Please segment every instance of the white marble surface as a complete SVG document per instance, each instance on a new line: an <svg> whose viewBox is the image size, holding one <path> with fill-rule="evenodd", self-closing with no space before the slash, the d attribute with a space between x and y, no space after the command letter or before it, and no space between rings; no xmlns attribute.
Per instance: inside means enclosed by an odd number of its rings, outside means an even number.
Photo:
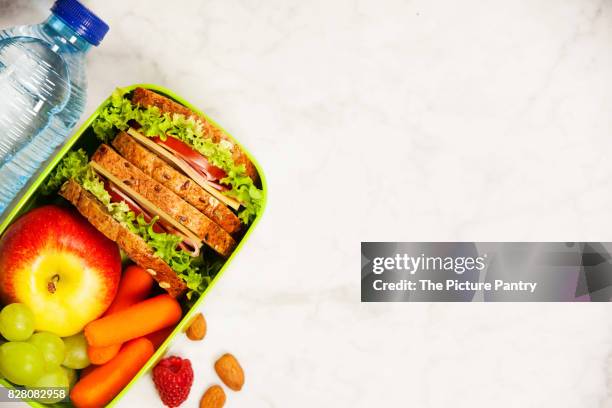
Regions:
<svg viewBox="0 0 612 408"><path fill-rule="evenodd" d="M170 352L191 358L197 378L186 406L195 406L206 386L218 381L211 367L216 356L229 350L243 362L248 380L242 393L229 393L227 407L612 407L612 321L608 304L360 304L359 241L372 240L612 240L612 0L441 0L215 1L107 0L89 2L113 27L104 44L90 55L88 113L116 86L151 81L171 88L208 112L241 140L262 163L269 182L269 206L257 231L202 307L209 321L209 334L203 344L177 338ZM43 20L50 1L0 0L0 27ZM149 376L142 378L118 406L160 406Z"/></svg>

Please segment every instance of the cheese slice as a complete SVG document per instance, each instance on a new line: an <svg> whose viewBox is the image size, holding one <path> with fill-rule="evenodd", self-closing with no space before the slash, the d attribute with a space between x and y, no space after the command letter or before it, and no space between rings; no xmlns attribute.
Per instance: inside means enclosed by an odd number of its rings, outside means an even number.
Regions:
<svg viewBox="0 0 612 408"><path fill-rule="evenodd" d="M143 145L158 155L167 162L182 171L210 194L229 207L235 210L239 209L241 205L238 201L226 196L214 187L209 184L208 180L191 167L187 162L156 143L149 138L143 135L131 127L130 129L126 132Z"/></svg>

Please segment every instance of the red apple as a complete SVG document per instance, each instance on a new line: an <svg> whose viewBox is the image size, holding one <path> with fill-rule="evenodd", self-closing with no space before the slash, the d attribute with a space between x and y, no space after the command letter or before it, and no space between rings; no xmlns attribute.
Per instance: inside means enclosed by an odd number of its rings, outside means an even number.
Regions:
<svg viewBox="0 0 612 408"><path fill-rule="evenodd" d="M35 329L41 331L48 331L63 337L79 333L87 323L99 317L108 308L116 293L121 273L121 260L118 246L97 230L85 219L73 210L51 205L35 208L21 217L9 227L0 239L0 299L4 304L19 302L29 305L35 316Z"/></svg>

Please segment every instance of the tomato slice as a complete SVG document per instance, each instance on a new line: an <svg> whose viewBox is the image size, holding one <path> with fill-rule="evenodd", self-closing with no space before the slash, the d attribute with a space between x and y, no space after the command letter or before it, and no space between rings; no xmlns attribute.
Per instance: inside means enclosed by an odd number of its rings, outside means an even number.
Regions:
<svg viewBox="0 0 612 408"><path fill-rule="evenodd" d="M157 143L167 148L175 154L184 159L192 167L207 177L208 181L218 181L227 176L224 170L211 164L206 158L187 144L173 137L169 136L164 140L158 137L154 137L153 140Z"/></svg>

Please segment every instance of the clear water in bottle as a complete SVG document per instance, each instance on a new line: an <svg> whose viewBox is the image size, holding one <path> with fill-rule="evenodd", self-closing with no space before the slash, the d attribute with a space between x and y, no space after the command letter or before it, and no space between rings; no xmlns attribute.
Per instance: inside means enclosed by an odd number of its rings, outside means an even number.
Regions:
<svg viewBox="0 0 612 408"><path fill-rule="evenodd" d="M108 26L76 0L57 0L51 10L53 14L42 24L16 27L0 32L0 213L4 212L13 200L41 166L65 140L82 115L86 100L85 55L93 45L98 45L108 30Z"/></svg>

